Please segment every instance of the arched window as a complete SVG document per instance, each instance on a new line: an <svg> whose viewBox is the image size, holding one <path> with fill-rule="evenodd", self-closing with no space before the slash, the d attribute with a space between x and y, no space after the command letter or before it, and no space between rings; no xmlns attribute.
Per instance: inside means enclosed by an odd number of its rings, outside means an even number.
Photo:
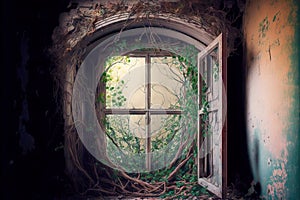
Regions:
<svg viewBox="0 0 300 200"><path fill-rule="evenodd" d="M74 122L79 136L86 148L95 158L112 167L130 172L140 172L160 169L175 161L186 149L194 138L198 138L198 167L199 183L220 196L226 187L226 98L226 60L223 46L225 41L222 35L213 40L194 26L179 24L171 20L158 19L154 21L137 22L123 30L117 29L118 23L110 22L111 26L106 27L104 22L98 25L100 31L99 35L95 34L89 41L88 51L77 73L73 91L72 105Z"/></svg>

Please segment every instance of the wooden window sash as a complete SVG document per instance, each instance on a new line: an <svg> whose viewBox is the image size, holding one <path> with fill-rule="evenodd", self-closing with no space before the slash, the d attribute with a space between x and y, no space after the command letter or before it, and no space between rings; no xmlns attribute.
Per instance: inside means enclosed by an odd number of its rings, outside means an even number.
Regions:
<svg viewBox="0 0 300 200"><path fill-rule="evenodd" d="M226 97L227 77L227 70L226 61L227 55L225 47L226 47L226 39L221 33L217 38L198 54L198 103L199 107L198 114L198 135L197 139L198 151L198 183L206 188L211 192L222 198L226 198L227 178L227 116L225 113L226 105L222 105L223 97ZM216 48L218 48L218 60L219 68L218 74L221 78L218 83L219 88L218 88L219 101L217 107L215 104L210 106L206 112L211 113L217 112L217 114L221 115L221 125L223 125L221 132L222 135L219 138L220 149L214 146L214 142L212 142L213 148L211 155L207 155L203 158L200 158L201 145L208 145L208 139L204 140L204 133L202 133L201 118L204 113L202 107L202 86L203 88L201 73L205 68L212 73L212 69L208 69L209 65L208 55ZM211 178L217 178L220 184L218 185L214 184L211 180L214 180ZM218 159L218 166L213 162L213 158ZM206 95L212 95L209 87ZM201 63L202 59L207 59L204 65ZM214 169L219 169L217 174L214 173ZM212 84L210 78L209 76L208 84ZM212 134L212 140L214 140L214 131ZM219 119L218 116L215 118Z"/></svg>

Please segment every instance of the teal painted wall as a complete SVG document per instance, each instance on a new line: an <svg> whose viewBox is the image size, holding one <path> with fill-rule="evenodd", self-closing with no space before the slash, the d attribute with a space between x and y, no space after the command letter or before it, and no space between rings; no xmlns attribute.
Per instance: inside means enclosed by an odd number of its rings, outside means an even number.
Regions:
<svg viewBox="0 0 300 200"><path fill-rule="evenodd" d="M291 143L288 147L289 154L287 166L288 177L287 182L287 195L288 199L300 199L300 2L295 0L295 6L293 9L296 13L296 19L292 15L290 19L292 24L295 24L295 35L293 40L291 41L292 45L292 53L290 57L292 64L291 69L289 75L290 84L295 86L294 90L291 94L293 100L292 103L292 109L290 109L290 115L288 121L290 122L290 126L287 129L288 137L288 141Z"/></svg>
<svg viewBox="0 0 300 200"><path fill-rule="evenodd" d="M246 78L247 130L248 148L251 162L251 166L255 181L261 184L262 199L300 199L300 193L300 117L299 94L300 88L300 53L299 49L300 43L300 14L299 10L300 6L299 2L295 0L252 0L247 2L244 19L244 27L246 58Z"/></svg>

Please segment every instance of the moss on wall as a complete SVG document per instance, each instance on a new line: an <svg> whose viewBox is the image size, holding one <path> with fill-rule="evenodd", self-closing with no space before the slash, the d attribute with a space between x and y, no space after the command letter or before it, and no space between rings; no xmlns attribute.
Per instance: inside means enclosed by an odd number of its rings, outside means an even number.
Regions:
<svg viewBox="0 0 300 200"><path fill-rule="evenodd" d="M300 122L299 117L299 57L299 4L292 0L288 1L281 0L273 1L254 0L247 3L244 21L244 28L247 64L246 68L247 102L247 124L248 146L252 169L255 181L260 183L261 187L262 197L268 199L297 199L299 188L299 139L299 126Z"/></svg>

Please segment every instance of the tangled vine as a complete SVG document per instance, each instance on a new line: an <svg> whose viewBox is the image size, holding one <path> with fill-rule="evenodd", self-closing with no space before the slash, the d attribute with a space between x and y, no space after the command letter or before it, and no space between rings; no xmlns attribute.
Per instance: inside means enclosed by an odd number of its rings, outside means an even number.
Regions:
<svg viewBox="0 0 300 200"><path fill-rule="evenodd" d="M131 21L131 24L140 19L146 18L152 15L166 14L187 19L190 23L194 23L201 26L209 34L215 36L222 32L231 32L228 36L228 47L229 51L234 51L234 40L240 36L240 32L231 25L238 16L229 20L226 9L221 5L217 5L214 1L162 1L158 0L144 1L130 1L118 0L108 2L100 1L86 2L70 4L70 12L61 14L60 25L53 31L53 45L50 50L56 64L57 68L54 74L60 92L62 113L64 113L65 127L65 139L64 148L66 163L66 170L76 190L83 195L104 196L114 196L118 195L131 196L148 197L159 196L167 199L180 198L186 198L190 196L209 196L208 192L197 184L197 150L195 141L186 149L184 155L176 159L167 167L152 172L142 173L126 173L125 171L110 168L99 162L86 151L77 134L72 117L72 110L71 108L73 84L75 79L76 73L84 58L87 43L85 39L91 36L94 32L96 23L106 18L122 13L129 13L129 16L135 16L135 20ZM191 66L188 71L190 77L195 77L195 64L191 65L195 60L188 56L177 58L186 66ZM121 30L125 29L128 24L124 24Z"/></svg>

